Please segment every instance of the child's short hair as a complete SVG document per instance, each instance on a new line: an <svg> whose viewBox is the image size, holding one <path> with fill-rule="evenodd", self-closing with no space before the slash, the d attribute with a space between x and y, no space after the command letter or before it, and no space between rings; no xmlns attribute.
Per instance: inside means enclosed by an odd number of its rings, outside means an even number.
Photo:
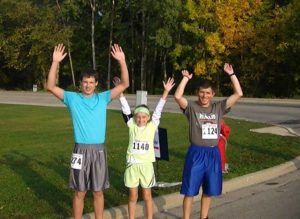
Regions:
<svg viewBox="0 0 300 219"><path fill-rule="evenodd" d="M143 104L136 106L134 111L134 115L135 115L140 112L147 114L149 117L150 115L150 111L147 105Z"/></svg>
<svg viewBox="0 0 300 219"><path fill-rule="evenodd" d="M94 77L96 82L98 82L98 74L95 70L91 69L89 69L82 71L82 72L80 76L80 81L82 81L85 76L87 78Z"/></svg>

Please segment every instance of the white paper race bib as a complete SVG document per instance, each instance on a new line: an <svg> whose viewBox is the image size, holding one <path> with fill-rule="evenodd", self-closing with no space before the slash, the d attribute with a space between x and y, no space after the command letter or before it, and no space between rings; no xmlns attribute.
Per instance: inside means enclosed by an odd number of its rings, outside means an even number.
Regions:
<svg viewBox="0 0 300 219"><path fill-rule="evenodd" d="M205 139L217 139L218 137L218 131L217 124L205 123L206 124L202 124L202 138Z"/></svg>
<svg viewBox="0 0 300 219"><path fill-rule="evenodd" d="M146 141L133 141L133 143L131 147L132 147L131 149L132 153L139 154L144 154L148 152L149 148L149 143Z"/></svg>
<svg viewBox="0 0 300 219"><path fill-rule="evenodd" d="M71 162L71 168L76 169L81 169L82 167L83 159L83 155L81 154L72 153Z"/></svg>

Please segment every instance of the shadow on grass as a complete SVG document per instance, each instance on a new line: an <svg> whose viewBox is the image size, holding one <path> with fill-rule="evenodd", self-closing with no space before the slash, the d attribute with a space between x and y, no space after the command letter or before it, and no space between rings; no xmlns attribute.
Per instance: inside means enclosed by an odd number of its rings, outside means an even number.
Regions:
<svg viewBox="0 0 300 219"><path fill-rule="evenodd" d="M115 201L121 200L119 199L121 198L116 199L114 195L123 196L122 200L127 200L127 197L128 191L124 184L124 180L123 175L124 177L124 172L122 170L115 168L111 165L108 166L109 174L110 188L108 189L106 194L105 197L106 207L110 208L111 207L121 204ZM112 192L112 189L116 190Z"/></svg>
<svg viewBox="0 0 300 219"><path fill-rule="evenodd" d="M65 195L66 191L58 185L54 185L53 183L46 179L37 171L33 169L33 166L37 164L40 167L49 169L49 166L56 172L57 171L60 173L64 172L59 162L56 166L47 165L46 163L43 163L33 158L23 154L17 151L13 151L9 154L4 155L2 162L21 177L23 181L30 190L33 191L38 200L42 200L46 202L50 207L50 209L53 208L55 212L53 212L56 216L63 217L69 216L70 212L64 207L72 204L69 196ZM26 215L31 217L35 215L33 215ZM37 212L40 209L36 209Z"/></svg>

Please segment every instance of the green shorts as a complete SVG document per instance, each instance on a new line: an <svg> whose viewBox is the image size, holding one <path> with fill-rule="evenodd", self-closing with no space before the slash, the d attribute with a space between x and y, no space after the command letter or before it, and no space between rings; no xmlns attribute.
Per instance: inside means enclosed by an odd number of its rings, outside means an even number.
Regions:
<svg viewBox="0 0 300 219"><path fill-rule="evenodd" d="M156 182L155 179L155 175L153 165L153 163L140 163L136 164L129 164L126 168L124 176L124 182L126 187L130 188L134 188L139 186L140 184L142 188L150 188L154 186Z"/></svg>

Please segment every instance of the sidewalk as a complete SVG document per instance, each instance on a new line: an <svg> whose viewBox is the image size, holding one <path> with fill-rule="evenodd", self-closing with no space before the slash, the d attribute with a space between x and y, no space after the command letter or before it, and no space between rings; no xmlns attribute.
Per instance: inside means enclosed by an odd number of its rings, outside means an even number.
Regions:
<svg viewBox="0 0 300 219"><path fill-rule="evenodd" d="M280 165L260 171L235 178L230 180L224 181L223 186L223 194L234 191L275 178L299 169L300 169L300 155L298 157L292 160ZM181 211L176 210L175 208L180 207L182 203L183 196L178 193L174 193L172 194L166 195L154 198L153 201L154 201L154 218L158 218L155 215L160 212L169 212L173 218L181 218ZM127 218L127 205L123 205L111 208L105 210L104 215L104 219L122 219ZM136 218L143 218L145 214L144 211L143 202L138 202L136 209ZM84 219L94 219L94 213L90 213L83 216ZM200 201L201 194L194 198L194 203ZM176 217L173 216L176 215Z"/></svg>

